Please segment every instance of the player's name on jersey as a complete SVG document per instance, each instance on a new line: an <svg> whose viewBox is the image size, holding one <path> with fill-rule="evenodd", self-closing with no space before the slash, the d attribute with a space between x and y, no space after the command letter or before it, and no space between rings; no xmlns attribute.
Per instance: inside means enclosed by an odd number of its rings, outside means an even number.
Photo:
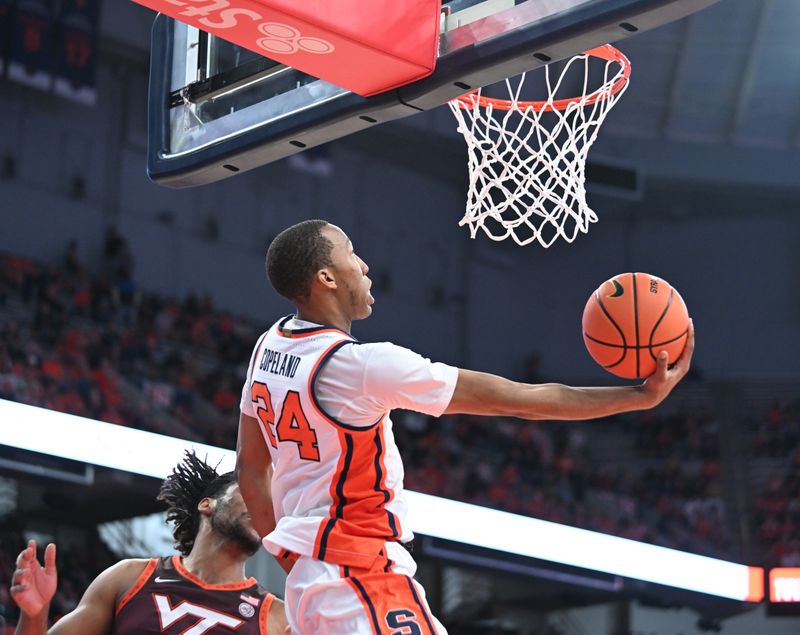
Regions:
<svg viewBox="0 0 800 635"><path fill-rule="evenodd" d="M263 352L259 366L260 370L286 377L293 378L300 362L301 358L297 356L275 351L265 348Z"/></svg>

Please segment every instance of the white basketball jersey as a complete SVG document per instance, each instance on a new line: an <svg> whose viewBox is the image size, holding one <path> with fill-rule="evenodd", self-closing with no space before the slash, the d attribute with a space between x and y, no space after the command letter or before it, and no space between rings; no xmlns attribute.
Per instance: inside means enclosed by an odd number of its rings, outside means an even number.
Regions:
<svg viewBox="0 0 800 635"><path fill-rule="evenodd" d="M277 526L264 540L265 547L274 555L281 555L283 550L344 566L369 568L387 541L406 541L414 537L405 526L406 505L402 491L403 467L394 439L388 411L368 428L346 425L325 413L314 394L314 380L333 353L345 346L359 346L352 336L336 328L322 326L290 330L282 328L290 318L285 318L268 330L260 339L254 352L245 389L245 399L248 389L252 404L274 464L272 490Z"/></svg>

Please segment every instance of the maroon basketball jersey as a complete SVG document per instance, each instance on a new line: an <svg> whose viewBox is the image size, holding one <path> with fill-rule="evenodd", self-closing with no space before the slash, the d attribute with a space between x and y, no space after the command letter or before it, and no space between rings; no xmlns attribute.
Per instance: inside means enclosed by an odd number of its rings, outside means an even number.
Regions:
<svg viewBox="0 0 800 635"><path fill-rule="evenodd" d="M238 583L219 585L206 584L187 570L178 556L150 560L134 585L122 599L117 608L113 634L118 635L216 635L235 632L239 635L267 635L268 612L274 598L253 577Z"/></svg>

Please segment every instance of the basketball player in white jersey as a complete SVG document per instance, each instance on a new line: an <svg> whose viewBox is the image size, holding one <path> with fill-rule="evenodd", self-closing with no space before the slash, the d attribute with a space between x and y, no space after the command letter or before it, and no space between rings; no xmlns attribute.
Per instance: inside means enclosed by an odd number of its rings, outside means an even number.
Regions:
<svg viewBox="0 0 800 635"><path fill-rule="evenodd" d="M430 613L423 590L413 579L417 564L402 545L413 538L406 521L402 463L392 434L391 409L404 408L436 416L454 413L570 420L594 419L625 411L651 408L663 400L688 370L695 342L691 326L685 352L671 369L665 352L659 357L657 371L640 386L575 388L557 384L523 385L500 377L434 363L405 348L388 343L361 344L350 334L352 322L370 316L373 302L367 264L355 254L352 243L340 228L316 219L290 227L276 237L267 251L267 274L276 291L296 304L297 314L281 319L260 337L251 356L241 402L237 470L241 492L267 550L285 563L293 563L286 584L286 611L293 632L299 635L441 635L447 631ZM273 463L275 476L269 481L268 469Z"/></svg>

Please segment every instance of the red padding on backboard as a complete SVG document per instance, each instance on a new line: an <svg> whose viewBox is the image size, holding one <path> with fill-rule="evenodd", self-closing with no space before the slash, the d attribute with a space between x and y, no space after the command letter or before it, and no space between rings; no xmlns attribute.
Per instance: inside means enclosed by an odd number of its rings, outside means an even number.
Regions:
<svg viewBox="0 0 800 635"><path fill-rule="evenodd" d="M248 49L363 96L373 95L426 77L434 71L437 55L441 0L282 0L134 0L143 5Z"/></svg>

